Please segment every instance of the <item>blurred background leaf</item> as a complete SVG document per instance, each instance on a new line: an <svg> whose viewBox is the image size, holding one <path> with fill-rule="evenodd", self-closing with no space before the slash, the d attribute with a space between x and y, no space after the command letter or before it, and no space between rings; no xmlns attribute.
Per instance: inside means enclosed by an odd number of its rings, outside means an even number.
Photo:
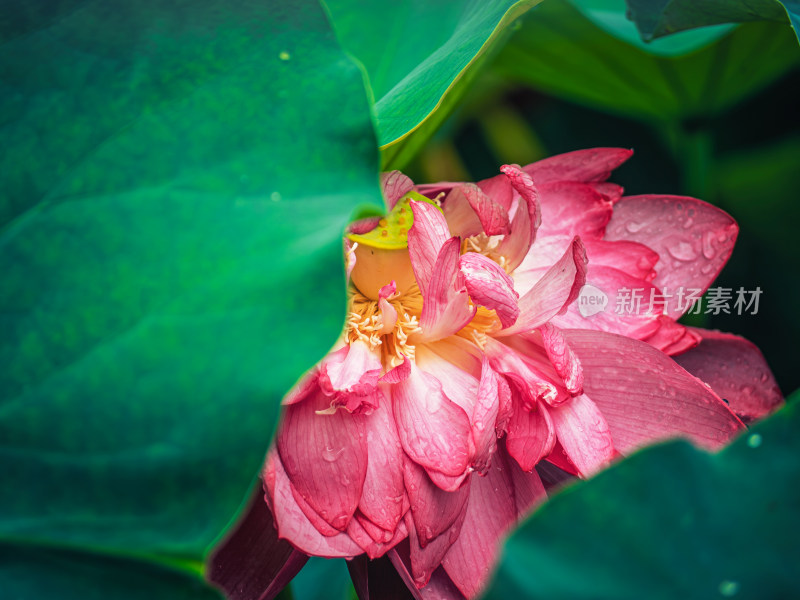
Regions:
<svg viewBox="0 0 800 600"><path fill-rule="evenodd" d="M382 211L378 179L378 152L361 72L342 52L317 2L144 1L140 2L31 2L18 12L4 1L0 55L0 120L6 151L0 156L3 190L0 212L0 330L0 464L4 465L0 500L0 542L11 561L2 560L0 591L19 591L10 597L78 597L95 577L95 597L189 597L177 587L198 590L203 553L233 517L258 471L273 431L281 397L297 378L328 350L341 330L345 304L341 234L356 210ZM117 590L133 577L142 581L123 594Z"/></svg>
<svg viewBox="0 0 800 600"><path fill-rule="evenodd" d="M400 168L415 154L455 106L488 56L504 42L507 28L516 18L541 0L441 0L434 3L424 0L408 0L401 2L371 2L367 0L326 0L336 32L344 47L363 64L373 99L379 143L382 147L384 168Z"/></svg>
<svg viewBox="0 0 800 600"><path fill-rule="evenodd" d="M800 2L795 0L626 0L630 11L630 16L635 22L643 38L647 40L694 28L722 23L757 21L765 20L769 21L790 22L800 38Z"/></svg>
<svg viewBox="0 0 800 600"><path fill-rule="evenodd" d="M684 442L673 442L643 450L589 480L570 485L540 508L509 540L492 587L485 598L583 598L619 600L649 598L788 598L800 595L800 582L794 575L797 556L796 533L800 527L800 465L796 459L800 451L800 405L796 397L788 406L742 435L730 447L711 455Z"/></svg>

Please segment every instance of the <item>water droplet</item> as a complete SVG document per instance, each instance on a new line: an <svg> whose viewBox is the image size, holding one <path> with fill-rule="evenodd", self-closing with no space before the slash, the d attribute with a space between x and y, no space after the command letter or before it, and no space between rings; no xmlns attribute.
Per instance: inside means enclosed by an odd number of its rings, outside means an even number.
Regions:
<svg viewBox="0 0 800 600"><path fill-rule="evenodd" d="M636 233L646 226L646 223L638 223L633 221L629 221L625 226L626 230L630 233Z"/></svg>
<svg viewBox="0 0 800 600"><path fill-rule="evenodd" d="M279 56L280 60L285 61L286 61L290 60L291 56L289 52L285 51L280 51Z"/></svg>
<svg viewBox="0 0 800 600"><path fill-rule="evenodd" d="M680 261L691 261L696 259L698 255L697 251L691 243L684 240L677 241L668 247L668 251L672 257Z"/></svg>
<svg viewBox="0 0 800 600"><path fill-rule="evenodd" d="M321 455L323 460L327 462L332 463L336 461L344 452L346 448L341 448L337 450L332 447L328 446L323 451Z"/></svg>
<svg viewBox="0 0 800 600"><path fill-rule="evenodd" d="M723 580L719 585L719 590L720 594L726 597L731 597L737 594L741 585L738 582L730 580Z"/></svg>
<svg viewBox="0 0 800 600"><path fill-rule="evenodd" d="M758 448L762 443L762 435L755 433L748 437L747 443L750 448Z"/></svg>
<svg viewBox="0 0 800 600"><path fill-rule="evenodd" d="M683 222L683 228L686 229L691 228L694 223L694 219L690 217Z"/></svg>
<svg viewBox="0 0 800 600"><path fill-rule="evenodd" d="M712 231L707 231L704 235L702 244L703 250L703 254L707 260L711 260L716 257L717 251L713 244L715 237L715 233Z"/></svg>

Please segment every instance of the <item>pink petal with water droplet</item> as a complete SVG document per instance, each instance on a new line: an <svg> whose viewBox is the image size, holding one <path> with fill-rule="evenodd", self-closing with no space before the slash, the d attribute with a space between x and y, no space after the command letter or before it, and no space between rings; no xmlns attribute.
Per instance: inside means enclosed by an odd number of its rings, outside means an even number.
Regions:
<svg viewBox="0 0 800 600"><path fill-rule="evenodd" d="M413 189L414 185L412 180L398 170L381 173L380 181L383 193L388 209L392 210L398 201L406 194Z"/></svg>
<svg viewBox="0 0 800 600"><path fill-rule="evenodd" d="M524 259L535 240L537 230L541 222L541 212L536 188L529 176L522 171L515 165L504 165L500 169L508 178L513 188L519 195L519 205L513 216L510 227L510 233L506 234L497 247L496 251L507 259L509 272L514 270Z"/></svg>
<svg viewBox="0 0 800 600"><path fill-rule="evenodd" d="M344 531L358 504L367 469L367 447L363 415L351 414L341 409L329 414L316 414L329 408L329 398L320 392L286 408L276 439L276 446L287 475L296 490L310 507L335 530Z"/></svg>
<svg viewBox="0 0 800 600"><path fill-rule="evenodd" d="M608 425L596 405L585 395L580 395L557 407L548 408L558 440L569 458L583 477L588 477L607 465L615 455L614 447Z"/></svg>
<svg viewBox="0 0 800 600"><path fill-rule="evenodd" d="M660 315L658 319L660 326L653 335L642 339L649 344L667 354L672 356L680 354L698 345L700 341L700 336L681 324L676 322L672 318L665 315Z"/></svg>
<svg viewBox="0 0 800 600"><path fill-rule="evenodd" d="M419 543L423 547L450 528L456 521L464 510L469 494L470 481L453 491L444 491L432 482L425 470L413 461L407 459L404 463L404 476L406 488L410 502L410 508Z"/></svg>
<svg viewBox="0 0 800 600"><path fill-rule="evenodd" d="M472 252L468 252L460 257L460 269L465 279L466 287L473 302L484 307L495 310L503 327L509 327L515 323L520 311L518 304L519 297L514 288L513 281L497 263L483 255Z"/></svg>
<svg viewBox="0 0 800 600"><path fill-rule="evenodd" d="M416 334L416 341L432 342L453 335L469 323L475 315L477 308L469 306L469 297L463 276L459 270L460 240L454 237L446 241L441 248L426 289L423 293L423 307L420 319L421 333Z"/></svg>
<svg viewBox="0 0 800 600"><path fill-rule="evenodd" d="M586 248L588 260L591 266L599 265L613 267L633 277L647 281L652 281L656 274L654 268L659 260L658 254L646 245L636 242L627 241L583 240Z"/></svg>
<svg viewBox="0 0 800 600"><path fill-rule="evenodd" d="M618 148L594 148L574 151L550 157L528 165L524 169L534 180L538 185L553 181L601 182L610 176L611 172L633 155L633 150Z"/></svg>
<svg viewBox="0 0 800 600"><path fill-rule="evenodd" d="M410 360L410 373L408 378L392 386L393 412L398 429L398 433L405 452L417 463L428 469L436 470L447 476L460 476L467 467L469 460L469 437L471 428L467 414L444 394L441 383L434 377L419 370Z"/></svg>
<svg viewBox="0 0 800 600"><path fill-rule="evenodd" d="M546 236L562 234L572 236L578 235L585 239L601 239L612 214L612 204L590 186L582 183L574 182L554 182L537 186L542 214L542 221L536 236Z"/></svg>
<svg viewBox="0 0 800 600"><path fill-rule="evenodd" d="M410 205L414 216L414 222L408 233L408 246L412 265L417 283L423 296L427 296L428 285L434 275L434 267L438 259L441 248L451 237L446 220L438 208L428 203L420 201L411 201Z"/></svg>
<svg viewBox="0 0 800 600"><path fill-rule="evenodd" d="M412 519L410 514L406 514L406 521L409 532L408 536L410 551L410 563L413 580L417 588L424 589L430 581L433 574L439 567L448 550L457 539L461 531L466 514L466 504L457 519L447 530L424 546L420 545L416 531L410 522ZM425 590L420 595L426 597Z"/></svg>
<svg viewBox="0 0 800 600"><path fill-rule="evenodd" d="M547 323L539 329L547 355L568 391L575 396L583 392L583 371L580 361L570 348L560 330L551 324Z"/></svg>
<svg viewBox="0 0 800 600"><path fill-rule="evenodd" d="M477 597L484 589L494 569L501 543L506 534L516 521L517 517L513 484L509 470L502 460L497 460L484 477L472 476L465 518L458 538L449 549L442 562L446 571L460 591L468 598Z"/></svg>
<svg viewBox="0 0 800 600"><path fill-rule="evenodd" d="M480 383L471 420L472 428L472 437L475 449L475 455L472 461L472 465L477 472L481 473L485 472L495 451L497 442L496 427L497 418L499 413L499 377L491 368L488 358L484 356L482 364Z"/></svg>
<svg viewBox="0 0 800 600"><path fill-rule="evenodd" d="M759 349L753 344L742 337L717 331L694 329L692 331L700 336L702 341L697 347L675 358L676 362L692 374L709 384L718 395L727 400L733 410L746 422L765 417L779 408L784 403L783 396L768 365Z"/></svg>
<svg viewBox="0 0 800 600"><path fill-rule="evenodd" d="M730 256L738 233L738 226L731 216L720 209L700 200L688 197L660 195L627 196L616 204L612 218L607 227L606 240L630 240L645 244L658 253L661 259L656 268L657 274L653 282L659 288L674 292L680 287L686 290L695 288L705 292L717 276ZM683 313L677 302L672 301L667 304L667 314L675 319Z"/></svg>
<svg viewBox="0 0 800 600"><path fill-rule="evenodd" d="M400 542L407 537L408 533L405 523L401 521L390 537L384 542L375 541L363 526L361 519L353 518L348 525L347 533L354 542L373 560L382 556Z"/></svg>
<svg viewBox="0 0 800 600"><path fill-rule="evenodd" d="M515 401L515 410L508 422L507 427L506 447L509 454L524 471L531 471L539 461L548 456L551 452L556 439L554 428L549 414L539 402L532 409L528 409L523 406L522 400ZM518 382L511 379L512 398L515 393L519 393L520 387Z"/></svg>
<svg viewBox="0 0 800 600"><path fill-rule="evenodd" d="M365 419L365 426L367 441L368 459L367 470L358 507L364 516L383 529L393 531L403 515L403 498L405 491L403 477L403 451L387 398L382 397L380 403Z"/></svg>
<svg viewBox="0 0 800 600"><path fill-rule="evenodd" d="M576 299L580 290L586 281L586 261L585 250L580 238L576 237L558 262L551 267L519 301L520 314L514 325L499 331L497 335L504 336L536 329L557 315L565 311L570 304Z"/></svg>
<svg viewBox="0 0 800 600"><path fill-rule="evenodd" d="M287 540L300 550L310 555L331 558L349 558L362 553L361 549L345 532L332 537L322 535L310 522L294 500L291 490L291 485L283 466L274 450L268 456L263 475L267 494L279 536Z"/></svg>
<svg viewBox="0 0 800 600"><path fill-rule="evenodd" d="M726 404L702 382L688 373L669 357L644 342L608 333L585 330L565 330L564 335L583 365L585 392L599 408L608 425L616 448L625 454L638 447L671 437L686 437L705 448L719 448L743 429L743 425Z"/></svg>

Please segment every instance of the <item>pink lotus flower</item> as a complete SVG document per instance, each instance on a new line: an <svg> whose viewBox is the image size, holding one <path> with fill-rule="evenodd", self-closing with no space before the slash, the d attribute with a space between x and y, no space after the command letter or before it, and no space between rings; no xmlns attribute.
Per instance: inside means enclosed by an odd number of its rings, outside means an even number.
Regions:
<svg viewBox="0 0 800 600"><path fill-rule="evenodd" d="M723 211L695 199L671 196L622 197L622 188L604 181L631 153L624 149L595 149L560 155L525 167L503 166L499 176L474 184L445 183L417 187L398 171L383 176L383 187L390 212L386 218L356 224L347 236L348 273L352 282L347 324L339 345L286 397L284 418L262 474L270 516L259 521L267 537L288 539L267 583L259 583L258 597L273 597L302 565L306 556L379 558L386 554L415 595L422 598L474 598L486 585L503 535L547 496L542 475L550 485L567 474L585 477L639 447L662 438L683 436L708 449L723 445L750 421L774 409L783 400L758 349L736 336L686 328L675 321L682 311L665 301L666 290L680 286L706 291L729 257L738 228ZM639 289L659 300L645 312L581 314L576 298L587 282L615 304L622 289ZM728 370L723 381L718 370L737 361L749 367ZM362 563L352 563L354 574L366 573ZM224 547L217 558L225 564Z"/></svg>

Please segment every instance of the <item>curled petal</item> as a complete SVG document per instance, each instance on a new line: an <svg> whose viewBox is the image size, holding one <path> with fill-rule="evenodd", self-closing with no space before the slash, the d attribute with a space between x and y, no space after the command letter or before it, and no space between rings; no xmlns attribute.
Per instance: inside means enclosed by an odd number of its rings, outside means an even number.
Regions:
<svg viewBox="0 0 800 600"><path fill-rule="evenodd" d="M513 286L513 281L497 263L483 255L472 252L468 252L460 257L460 269L465 279L466 287L473 302L487 308L495 310L503 327L509 327L514 324L520 311L518 304L519 297Z"/></svg>
<svg viewBox="0 0 800 600"><path fill-rule="evenodd" d="M529 176L514 165L504 165L501 170L508 178L512 186L520 196L519 205L513 217L510 227L510 233L504 236L497 248L497 252L508 259L508 269L513 270L524 260L536 237L536 232L541 222L541 214L536 187Z"/></svg>
<svg viewBox="0 0 800 600"><path fill-rule="evenodd" d="M579 235L584 239L601 239L613 212L612 204L588 184L567 181L538 184L539 196L542 214L542 224L536 236L564 235L571 236Z"/></svg>
<svg viewBox="0 0 800 600"><path fill-rule="evenodd" d="M557 315L563 313L577 297L586 280L586 258L585 249L580 239L576 237L558 262L549 269L519 301L520 313L515 324L500 331L497 335L509 335L536 329Z"/></svg>
<svg viewBox="0 0 800 600"><path fill-rule="evenodd" d="M594 148L565 153L547 158L528 165L524 169L537 183L542 184L557 181L602 182L610 176L611 172L633 155L633 150L618 148Z"/></svg>
<svg viewBox="0 0 800 600"><path fill-rule="evenodd" d="M392 210L397 202L406 194L414 188L413 180L397 170L382 173L380 180L383 193L388 209Z"/></svg>
<svg viewBox="0 0 800 600"><path fill-rule="evenodd" d="M548 357L569 392L574 395L580 395L583 390L583 371L580 361L570 347L560 330L551 324L547 323L540 330L544 347Z"/></svg>
<svg viewBox="0 0 800 600"><path fill-rule="evenodd" d="M334 352L329 354L320 366L319 386L326 395L334 395L340 392L345 392L351 394L364 395L372 393L375 389L381 372L381 363L377 354L370 351L369 347L363 342L358 340Z"/></svg>
<svg viewBox="0 0 800 600"><path fill-rule="evenodd" d="M404 476L410 502L410 508L419 543L423 547L450 528L457 520L463 511L469 495L469 481L454 491L444 491L432 482L425 470L411 460L405 460L404 465Z"/></svg>
<svg viewBox="0 0 800 600"><path fill-rule="evenodd" d="M505 208L485 193L476 184L463 184L453 189L448 195L443 208L445 216L452 232L463 237L467 237L483 233L487 235L504 235L510 232L509 216Z"/></svg>
<svg viewBox="0 0 800 600"><path fill-rule="evenodd" d="M540 461L551 453L556 439L554 427L550 416L544 405L539 403L531 409L525 409L521 404L517 402L515 410L509 421L506 442L506 447L509 454L517 463L523 471L530 472ZM512 384L512 395L517 386Z"/></svg>
<svg viewBox="0 0 800 600"><path fill-rule="evenodd" d="M472 436L475 448L475 455L472 462L476 471L483 473L488 468L489 462L496 448L496 425L499 412L500 378L492 369L488 359L484 356L482 364L481 377L477 395L477 400L472 415L471 423L472 427Z"/></svg>

